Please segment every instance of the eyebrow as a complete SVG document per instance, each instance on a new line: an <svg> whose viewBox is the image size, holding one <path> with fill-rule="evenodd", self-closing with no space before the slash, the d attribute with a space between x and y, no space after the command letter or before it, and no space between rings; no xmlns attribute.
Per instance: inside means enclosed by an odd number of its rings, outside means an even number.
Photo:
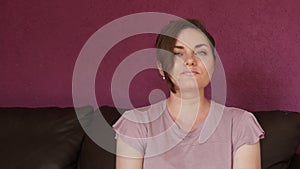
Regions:
<svg viewBox="0 0 300 169"><path fill-rule="evenodd" d="M195 46L195 48L199 48L203 46L208 47L208 45L204 44L199 44Z"/></svg>
<svg viewBox="0 0 300 169"><path fill-rule="evenodd" d="M199 44L195 46L194 49L198 48L203 47L203 46L208 47L208 45L204 44ZM184 47L182 46L176 46L173 48L184 49Z"/></svg>
<svg viewBox="0 0 300 169"><path fill-rule="evenodd" d="M182 46L176 46L173 48L184 49L184 47Z"/></svg>

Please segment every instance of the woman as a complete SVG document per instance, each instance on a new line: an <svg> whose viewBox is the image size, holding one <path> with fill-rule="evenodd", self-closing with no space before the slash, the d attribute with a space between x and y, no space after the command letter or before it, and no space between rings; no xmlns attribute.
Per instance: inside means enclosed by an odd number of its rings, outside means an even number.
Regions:
<svg viewBox="0 0 300 169"><path fill-rule="evenodd" d="M200 22L194 19L174 21L167 25L161 32L156 41L158 67L160 74L166 81L170 90L170 95L167 99L144 108L132 110L127 112L118 120L114 126L117 136L117 148L116 169L123 169L231 169L261 169L259 139L263 137L264 132L252 114L241 109L226 107L206 98L203 91L210 81L214 67L215 57L215 43L213 38L206 30Z"/></svg>

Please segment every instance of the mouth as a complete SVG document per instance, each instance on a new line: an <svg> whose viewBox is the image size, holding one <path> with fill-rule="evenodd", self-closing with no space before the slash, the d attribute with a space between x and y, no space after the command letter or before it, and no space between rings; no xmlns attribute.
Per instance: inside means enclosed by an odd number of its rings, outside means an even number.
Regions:
<svg viewBox="0 0 300 169"><path fill-rule="evenodd" d="M198 71L188 70L190 71L184 71L180 74L184 75L189 76L194 76L200 74Z"/></svg>

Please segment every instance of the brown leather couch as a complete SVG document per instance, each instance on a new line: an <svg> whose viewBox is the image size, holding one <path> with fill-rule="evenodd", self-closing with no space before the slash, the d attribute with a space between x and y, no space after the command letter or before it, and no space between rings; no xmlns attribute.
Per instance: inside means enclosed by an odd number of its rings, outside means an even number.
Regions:
<svg viewBox="0 0 300 169"><path fill-rule="evenodd" d="M120 116L125 109L117 109L112 107L104 106L94 112L92 107L87 106L76 109L82 113L82 116L75 113L74 108L59 108L55 107L41 108L0 108L0 168L3 169L115 169L115 155L101 148L85 134L82 125L90 126L92 118L96 115L102 114L108 124L112 125ZM294 154L300 141L300 114L296 112L278 111L269 111L267 112L253 112L264 129L266 133L265 138L261 141L262 161L262 169L300 169L300 155ZM81 120L81 125L78 120L78 116Z"/></svg>

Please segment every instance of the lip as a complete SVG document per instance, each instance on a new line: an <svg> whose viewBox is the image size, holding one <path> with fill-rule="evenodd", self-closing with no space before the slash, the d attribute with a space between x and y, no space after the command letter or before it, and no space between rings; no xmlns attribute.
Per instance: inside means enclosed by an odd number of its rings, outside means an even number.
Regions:
<svg viewBox="0 0 300 169"><path fill-rule="evenodd" d="M182 75L193 76L200 74L198 71L190 70L188 71L184 71L181 73Z"/></svg>

